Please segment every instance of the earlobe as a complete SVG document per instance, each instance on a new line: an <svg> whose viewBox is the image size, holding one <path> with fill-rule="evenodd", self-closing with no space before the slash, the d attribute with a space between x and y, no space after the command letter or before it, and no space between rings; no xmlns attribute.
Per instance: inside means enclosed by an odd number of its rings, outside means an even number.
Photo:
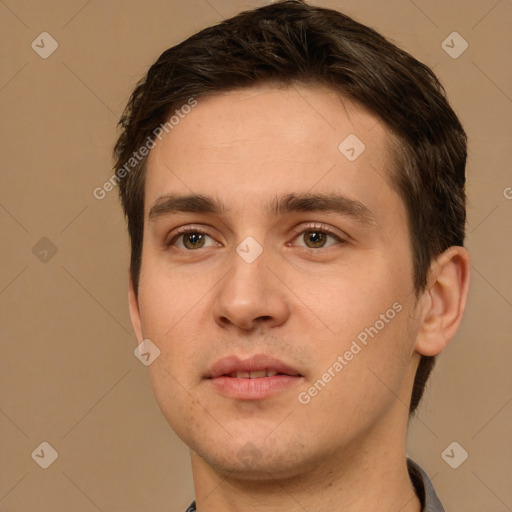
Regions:
<svg viewBox="0 0 512 512"><path fill-rule="evenodd" d="M423 301L422 321L415 345L415 350L422 355L434 356L440 353L454 336L462 320L467 300L470 278L470 261L468 252L464 247L452 246L445 251L433 262L430 271L427 287L424 293Z"/></svg>
<svg viewBox="0 0 512 512"><path fill-rule="evenodd" d="M140 345L144 338L142 333L140 313L138 301L135 291L132 278L130 274L129 279L129 286L128 295L129 309L131 321L137 340Z"/></svg>

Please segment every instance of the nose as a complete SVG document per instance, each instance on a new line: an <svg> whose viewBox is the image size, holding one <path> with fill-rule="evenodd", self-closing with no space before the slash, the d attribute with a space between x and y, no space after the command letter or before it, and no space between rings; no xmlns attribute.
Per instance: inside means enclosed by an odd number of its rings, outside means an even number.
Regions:
<svg viewBox="0 0 512 512"><path fill-rule="evenodd" d="M230 260L231 268L220 282L213 300L212 313L216 323L223 328L239 329L249 331L263 327L269 328L283 324L290 315L290 305L286 293L287 289L278 277L279 273L276 263L272 264L270 256L263 250L259 257L251 263L247 262L234 251Z"/></svg>

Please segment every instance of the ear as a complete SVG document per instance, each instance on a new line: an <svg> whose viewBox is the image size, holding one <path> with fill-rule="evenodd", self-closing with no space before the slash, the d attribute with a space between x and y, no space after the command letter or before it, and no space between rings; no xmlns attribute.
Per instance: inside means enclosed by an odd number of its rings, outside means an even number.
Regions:
<svg viewBox="0 0 512 512"><path fill-rule="evenodd" d="M428 356L434 356L440 353L454 336L462 320L466 304L470 280L470 260L468 252L464 247L452 246L442 253L431 265L427 286L420 301L422 305L422 319L415 345L415 350L420 354Z"/></svg>
<svg viewBox="0 0 512 512"><path fill-rule="evenodd" d="M143 341L144 337L142 333L140 313L138 301L135 291L132 279L130 274L129 279L129 289L128 293L129 309L131 320L132 325L137 339L138 345Z"/></svg>

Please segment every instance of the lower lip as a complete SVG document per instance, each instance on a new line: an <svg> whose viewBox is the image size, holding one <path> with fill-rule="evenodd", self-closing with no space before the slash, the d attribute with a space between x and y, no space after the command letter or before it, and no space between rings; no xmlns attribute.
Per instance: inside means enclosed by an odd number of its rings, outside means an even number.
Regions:
<svg viewBox="0 0 512 512"><path fill-rule="evenodd" d="M277 375L270 377L265 377L252 379L248 378L236 378L224 376L209 379L215 390L226 397L244 400L257 400L269 397L279 392L292 388L302 382L303 378L299 376Z"/></svg>

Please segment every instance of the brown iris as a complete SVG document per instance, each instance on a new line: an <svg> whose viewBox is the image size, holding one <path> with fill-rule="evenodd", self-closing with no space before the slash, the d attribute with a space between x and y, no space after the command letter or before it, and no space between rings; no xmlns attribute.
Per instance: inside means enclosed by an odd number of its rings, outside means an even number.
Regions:
<svg viewBox="0 0 512 512"><path fill-rule="evenodd" d="M325 243L327 235L321 231L309 230L304 233L304 239L308 247L313 248L322 247ZM308 242L312 242L310 243L314 245L308 245Z"/></svg>
<svg viewBox="0 0 512 512"><path fill-rule="evenodd" d="M204 244L204 239L205 235L201 233L192 232L190 233L186 233L183 237L183 245L189 249L194 249L201 248ZM189 244L190 241L190 246Z"/></svg>

